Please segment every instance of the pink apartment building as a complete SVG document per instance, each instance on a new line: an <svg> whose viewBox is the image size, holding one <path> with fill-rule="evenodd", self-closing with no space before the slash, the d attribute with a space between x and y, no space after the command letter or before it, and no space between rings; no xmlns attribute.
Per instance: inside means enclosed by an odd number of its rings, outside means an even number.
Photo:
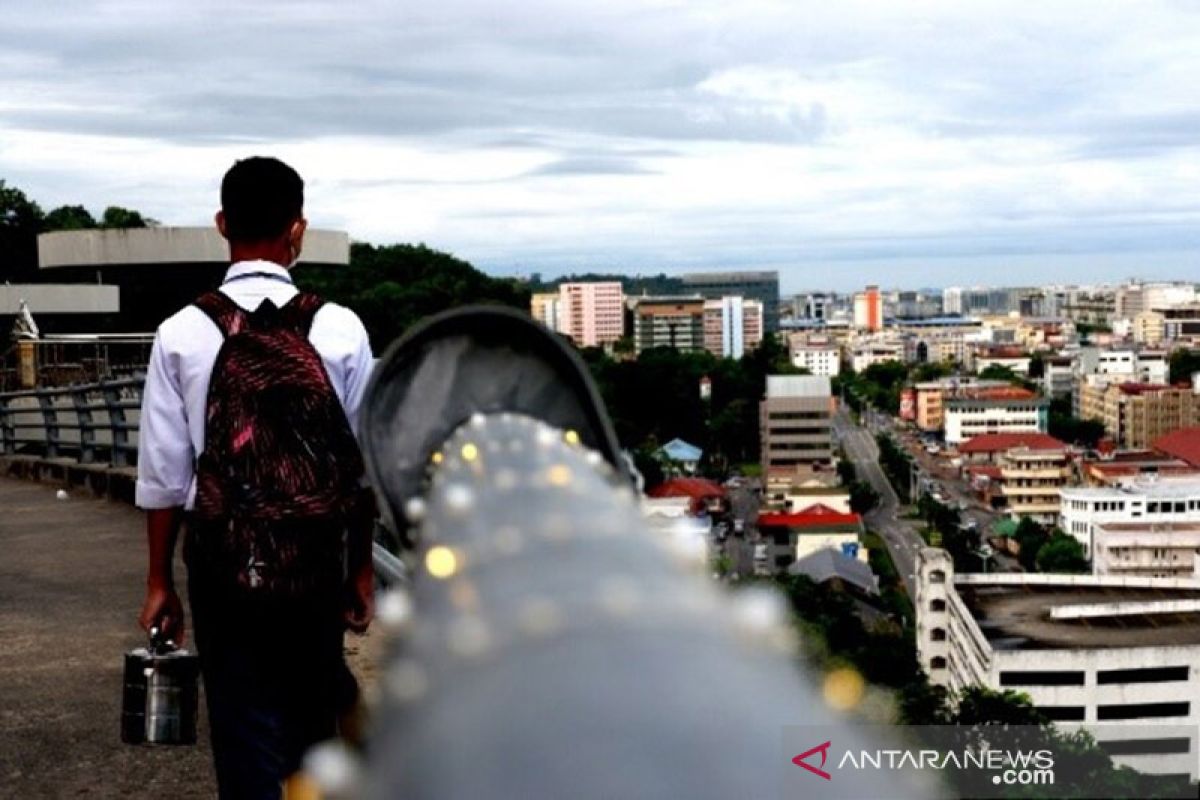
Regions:
<svg viewBox="0 0 1200 800"><path fill-rule="evenodd" d="M582 282L561 284L559 288L559 331L567 335L580 347L601 346L621 338L624 332L624 296L620 282Z"/></svg>

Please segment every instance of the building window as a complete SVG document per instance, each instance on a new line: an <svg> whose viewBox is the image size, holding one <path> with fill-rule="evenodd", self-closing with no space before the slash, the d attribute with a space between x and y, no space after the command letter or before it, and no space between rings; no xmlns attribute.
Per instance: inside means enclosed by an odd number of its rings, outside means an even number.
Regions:
<svg viewBox="0 0 1200 800"><path fill-rule="evenodd" d="M1085 673L1081 671L1032 671L1012 670L1000 672L1000 686L1046 686L1085 685Z"/></svg>
<svg viewBox="0 0 1200 800"><path fill-rule="evenodd" d="M1097 709L1097 717L1098 721L1174 717L1185 717L1189 715L1190 709L1190 702L1162 702L1152 703L1100 705Z"/></svg>
<svg viewBox="0 0 1200 800"><path fill-rule="evenodd" d="M930 659L930 666L931 670L938 670L945 669L947 665L947 661L945 657L937 656Z"/></svg>
<svg viewBox="0 0 1200 800"><path fill-rule="evenodd" d="M1153 683L1179 681L1187 681L1189 677L1189 667L1185 665L1180 666L1139 668L1112 670L1100 670L1097 674L1097 684Z"/></svg>
<svg viewBox="0 0 1200 800"><path fill-rule="evenodd" d="M1085 707L1081 706L1037 706L1036 709L1052 721L1083 721L1085 718Z"/></svg>
<svg viewBox="0 0 1200 800"><path fill-rule="evenodd" d="M947 576L943 570L934 570L929 573L929 579L931 583L938 584L944 584Z"/></svg>
<svg viewBox="0 0 1200 800"><path fill-rule="evenodd" d="M946 609L946 601L942 599L934 599L930 601L929 608L931 612L944 612Z"/></svg>
<svg viewBox="0 0 1200 800"><path fill-rule="evenodd" d="M1097 743L1099 748L1109 756L1124 755L1172 755L1189 753L1191 740L1187 737L1164 737L1160 738L1118 740L1112 741L1101 741Z"/></svg>
<svg viewBox="0 0 1200 800"><path fill-rule="evenodd" d="M934 628L931 632L931 639L934 641L945 641L947 637L945 629L941 628Z"/></svg>

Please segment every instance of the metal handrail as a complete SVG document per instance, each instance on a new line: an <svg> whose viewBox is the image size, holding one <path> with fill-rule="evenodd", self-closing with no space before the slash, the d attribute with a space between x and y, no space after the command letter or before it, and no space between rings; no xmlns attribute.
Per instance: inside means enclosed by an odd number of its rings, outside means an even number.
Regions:
<svg viewBox="0 0 1200 800"><path fill-rule="evenodd" d="M131 434L139 430L138 422L130 420L126 412L140 408L144 377L136 377L90 383L0 393L0 454L8 455L31 451L49 458L63 458L70 452L80 464L98 464L102 451L107 451L108 462L116 467L129 467L136 461L137 444L131 441ZM18 431L43 430L43 437L18 437ZM106 445L99 443L97 433L107 432L111 441ZM64 431L78 432L78 442L64 438ZM95 412L107 412L107 423L97 421ZM39 421L17 420L31 415L40 415ZM62 416L73 413L74 420Z"/></svg>

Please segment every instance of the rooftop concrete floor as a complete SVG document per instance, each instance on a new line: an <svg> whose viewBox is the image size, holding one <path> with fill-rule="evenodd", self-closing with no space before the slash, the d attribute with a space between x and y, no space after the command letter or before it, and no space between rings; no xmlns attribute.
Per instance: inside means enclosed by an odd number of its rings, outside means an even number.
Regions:
<svg viewBox="0 0 1200 800"><path fill-rule="evenodd" d="M123 653L145 641L136 621L144 592L145 550L142 514L129 506L93 498L76 489L67 500L56 500L56 486L0 478L0 797L208 798L215 796L205 715L200 713L198 746L156 747L123 745L119 736ZM352 666L362 676L370 639L346 638ZM176 574L181 583L186 571L178 564Z"/></svg>

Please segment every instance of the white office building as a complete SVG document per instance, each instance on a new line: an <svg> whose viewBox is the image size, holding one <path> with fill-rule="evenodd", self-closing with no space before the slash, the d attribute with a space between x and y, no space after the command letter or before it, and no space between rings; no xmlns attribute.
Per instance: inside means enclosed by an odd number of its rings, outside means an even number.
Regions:
<svg viewBox="0 0 1200 800"><path fill-rule="evenodd" d="M1094 524L1093 532L1093 569L1096 574L1159 577L1200 578L1200 522L1107 522Z"/></svg>
<svg viewBox="0 0 1200 800"><path fill-rule="evenodd" d="M790 358L794 366L808 370L813 375L832 377L840 374L841 360L841 352L839 346L828 337L793 335L789 343Z"/></svg>
<svg viewBox="0 0 1200 800"><path fill-rule="evenodd" d="M1111 746L1115 762L1150 774L1187 774L1193 782L1200 773L1200 610L1200 583L1176 579L1008 573L955 575L949 554L939 548L924 548L919 555L916 594L918 656L932 683L958 691L970 686L1022 692L1061 730L1086 728L1102 746Z"/></svg>
<svg viewBox="0 0 1200 800"><path fill-rule="evenodd" d="M1045 398L1033 397L996 398L992 397L960 397L946 401L944 413L944 434L947 445L957 445L984 434L1046 432L1048 421L1048 402Z"/></svg>
<svg viewBox="0 0 1200 800"><path fill-rule="evenodd" d="M1098 543L1098 529L1108 524L1110 535L1121 529L1112 525L1141 525L1160 526L1183 523L1200 523L1200 476L1186 475L1176 477L1151 475L1127 479L1111 487L1076 487L1061 489L1060 521L1062 529L1079 541L1090 559ZM1113 547L1131 547L1132 543L1114 544ZM1142 540L1148 542L1154 537L1143 536Z"/></svg>

